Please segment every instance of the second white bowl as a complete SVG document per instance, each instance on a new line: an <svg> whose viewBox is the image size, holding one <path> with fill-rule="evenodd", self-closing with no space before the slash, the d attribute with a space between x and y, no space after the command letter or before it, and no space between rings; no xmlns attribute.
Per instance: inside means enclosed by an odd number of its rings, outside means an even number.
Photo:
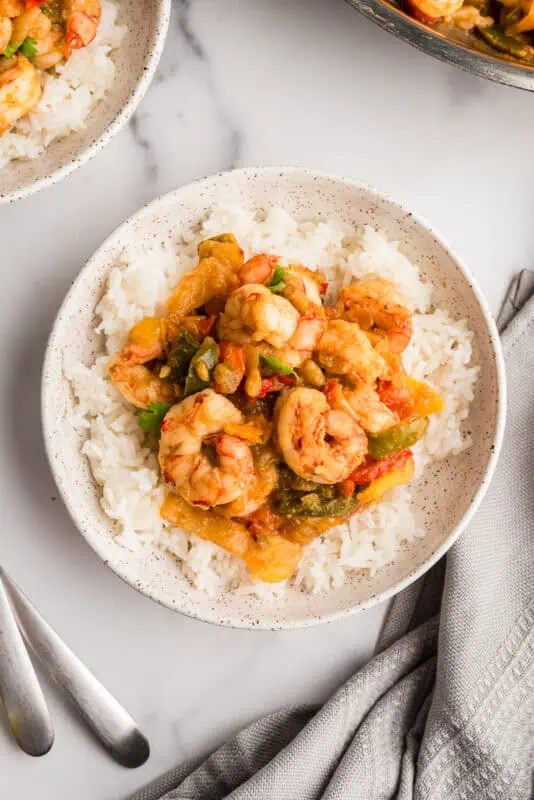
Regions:
<svg viewBox="0 0 534 800"><path fill-rule="evenodd" d="M120 46L111 54L117 70L111 88L104 99L99 102L91 113L84 128L52 142L39 157L29 160L13 160L0 169L0 203L7 203L30 195L60 180L94 156L119 130L129 119L142 99L156 70L163 48L170 18L171 0L120 0L118 23L127 26L127 32Z"/></svg>

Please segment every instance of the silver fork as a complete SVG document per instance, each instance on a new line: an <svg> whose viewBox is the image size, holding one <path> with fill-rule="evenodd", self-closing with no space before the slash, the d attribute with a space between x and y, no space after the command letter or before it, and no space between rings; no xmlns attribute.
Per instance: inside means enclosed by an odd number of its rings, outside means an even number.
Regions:
<svg viewBox="0 0 534 800"><path fill-rule="evenodd" d="M90 672L44 619L2 567L0 567L0 581L11 603L20 629L26 641L43 663L53 678L67 694L86 723L116 761L124 766L133 768L141 765L147 760L150 751L148 742L134 721L118 702Z"/></svg>
<svg viewBox="0 0 534 800"><path fill-rule="evenodd" d="M9 725L20 747L29 755L40 756L48 752L52 746L54 739L54 731L46 704L34 669L20 633L4 587L0 580L0 696L5 708Z"/></svg>

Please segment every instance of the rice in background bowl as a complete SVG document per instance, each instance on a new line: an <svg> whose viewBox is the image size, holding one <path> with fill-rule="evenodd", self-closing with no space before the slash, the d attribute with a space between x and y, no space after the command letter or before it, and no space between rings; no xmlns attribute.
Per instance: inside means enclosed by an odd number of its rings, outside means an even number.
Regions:
<svg viewBox="0 0 534 800"><path fill-rule="evenodd" d="M61 179L98 152L131 116L147 89L161 56L170 14L170 0L103 0L103 17L95 41L86 48L73 54L70 60L60 68L58 78L50 74L45 77L44 95L37 108L0 139L0 203L10 202L33 193Z"/></svg>
<svg viewBox="0 0 534 800"><path fill-rule="evenodd" d="M493 466L502 434L503 390L500 354L490 318L460 266L431 232L404 210L373 192L345 181L300 170L265 170L240 170L205 180L160 199L131 219L102 247L70 291L51 338L43 378L43 414L49 456L60 488L77 523L90 543L120 576L158 601L202 619L243 627L295 627L332 619L383 600L418 576L449 547L479 499ZM339 541L333 534L307 549L312 564L303 559L303 578L316 594L304 593L297 584L261 600L246 587L210 597L187 580L199 575L211 578L205 562L227 575L226 553L211 554L203 547L179 551L188 543L177 536L175 552L186 567L182 575L174 557L153 546L129 550L116 538L117 528L101 510L101 489L96 486L86 459L81 453L85 436L74 433L72 425L73 397L63 371L64 355L70 364L92 364L102 349L102 337L94 332L93 310L103 296L112 266L127 252L160 248L162 260L168 258L168 280L173 270L172 247L214 207L236 203L266 213L276 205L301 223L318 217L337 219L344 227L369 224L386 232L390 240L399 240L401 252L419 265L424 279L432 281L435 304L448 310L455 319L468 318L479 347L475 359L481 368L475 391L470 429L473 442L470 448L453 458L426 467L424 482L412 488L415 525L409 513L394 522L405 526L406 536L393 561L385 566L377 560L373 530L366 543L360 535L355 539L358 552L347 555L361 564L365 556L362 546L367 544L370 568L347 573L344 563L328 592L319 584L321 575L333 576L328 541L338 550L355 543ZM375 508L367 528L378 527L384 556L400 544L398 534L388 543L388 508ZM145 470L142 464L136 482L147 498L161 491L149 462ZM149 304L163 298L167 290L166 279L155 280ZM118 346L125 329L123 320L115 331L108 329L105 334L118 337L111 347ZM384 262L383 241L376 239L374 257ZM139 458L136 447L117 454L117 458ZM239 239L239 228L217 219L217 230L233 227ZM144 282L142 266L129 279ZM122 419L118 425L137 427L134 419ZM432 336L439 336L443 321L438 318ZM319 223L314 237L328 233ZM449 432L445 429L443 441L450 447ZM278 249L264 241L260 249ZM148 538L152 537L147 506ZM433 437L439 452L440 436ZM457 333L464 343L465 329ZM236 567L235 584L241 582ZM417 537L415 527L426 533ZM100 482L105 476L94 471Z"/></svg>

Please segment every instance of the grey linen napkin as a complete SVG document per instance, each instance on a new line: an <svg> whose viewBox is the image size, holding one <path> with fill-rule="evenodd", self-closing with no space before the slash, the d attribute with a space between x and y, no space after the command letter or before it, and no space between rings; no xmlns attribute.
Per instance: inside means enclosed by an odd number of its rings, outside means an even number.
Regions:
<svg viewBox="0 0 534 800"><path fill-rule="evenodd" d="M528 800L534 793L534 273L525 271L513 282L498 320L504 348L509 390L509 407L506 437L496 474L478 513L446 557L428 573L396 598L378 644L378 654L346 683L322 709L280 711L249 726L202 763L180 765L135 795L133 800L353 800Z"/></svg>

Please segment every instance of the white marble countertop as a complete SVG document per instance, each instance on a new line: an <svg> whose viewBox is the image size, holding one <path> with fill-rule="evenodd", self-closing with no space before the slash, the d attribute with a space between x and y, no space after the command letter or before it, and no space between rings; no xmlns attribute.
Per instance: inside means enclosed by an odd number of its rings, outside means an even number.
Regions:
<svg viewBox="0 0 534 800"><path fill-rule="evenodd" d="M384 609L379 608L340 623L289 633L244 632L213 627L176 615L136 593L105 568L76 531L59 499L45 459L40 430L39 379L46 339L61 300L85 260L117 225L145 202L196 177L240 165L297 164L350 176L390 193L433 222L474 272L495 311L513 272L531 265L534 255L531 152L534 100L531 95L482 81L433 60L375 28L339 0L184 0L175 3L169 38L158 75L131 125L89 164L63 182L26 201L0 209L1 267L4 299L0 323L3 356L0 361L2 562L60 633L131 712L151 740L152 756L143 768L130 772L114 764L72 715L49 684L45 684L56 728L56 743L48 756L34 761L17 750L0 715L0 795L3 800L25 800L38 794L40 800L119 800L177 761L209 750L249 720L289 703L315 703L326 696L370 655Z"/></svg>

